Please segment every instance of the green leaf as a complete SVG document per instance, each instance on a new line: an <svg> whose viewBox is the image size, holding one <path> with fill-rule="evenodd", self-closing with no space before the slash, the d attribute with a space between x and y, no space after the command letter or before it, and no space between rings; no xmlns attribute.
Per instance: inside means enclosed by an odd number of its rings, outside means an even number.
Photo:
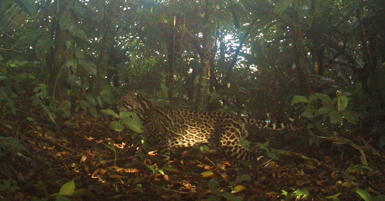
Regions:
<svg viewBox="0 0 385 201"><path fill-rule="evenodd" d="M96 197L92 192L88 190L83 188L84 189L79 189L75 191L73 195L77 197L81 197L84 198L88 197L91 198L95 198L96 200Z"/></svg>
<svg viewBox="0 0 385 201"><path fill-rule="evenodd" d="M36 44L36 48L35 51L38 58L42 59L44 58L44 54L49 51L53 44L53 40L48 37L43 38L45 39L39 39Z"/></svg>
<svg viewBox="0 0 385 201"><path fill-rule="evenodd" d="M279 158L275 153L268 151L266 152L268 153L266 153L269 158L270 156L270 158L275 160L279 160Z"/></svg>
<svg viewBox="0 0 385 201"><path fill-rule="evenodd" d="M352 112L353 111L346 110L344 111L341 112L341 113L343 117L344 118L350 123L357 124L358 122L358 121L354 116Z"/></svg>
<svg viewBox="0 0 385 201"><path fill-rule="evenodd" d="M72 34L73 36L78 38L84 41L88 41L88 38L85 32L85 31L77 29L76 29L74 30L73 30Z"/></svg>
<svg viewBox="0 0 385 201"><path fill-rule="evenodd" d="M80 100L79 103L80 103L80 107L84 110L86 110L92 105L88 102L83 100Z"/></svg>
<svg viewBox="0 0 385 201"><path fill-rule="evenodd" d="M103 146L104 145L116 154L117 152L116 148L114 148L116 147L111 145L105 144L103 142Z"/></svg>
<svg viewBox="0 0 385 201"><path fill-rule="evenodd" d="M130 116L130 117L123 118L122 117L121 122L124 124L128 126L129 126L130 129L137 133L144 133L144 130L142 124L143 126L142 122L139 117L135 116L137 117Z"/></svg>
<svg viewBox="0 0 385 201"><path fill-rule="evenodd" d="M293 192L293 193L296 197L300 197L304 199L308 197L309 197L310 193L308 189L306 188L300 188L302 189L298 189Z"/></svg>
<svg viewBox="0 0 385 201"><path fill-rule="evenodd" d="M277 5L275 11L277 14L281 14L291 6L294 1L295 0L283 0L285 1L281 1L281 3Z"/></svg>
<svg viewBox="0 0 385 201"><path fill-rule="evenodd" d="M84 58L84 53L80 48L76 48L75 54L77 58L82 59Z"/></svg>
<svg viewBox="0 0 385 201"><path fill-rule="evenodd" d="M329 114L329 113L331 110L331 108L329 107L322 107L318 109L317 109L314 116L316 117L319 116Z"/></svg>
<svg viewBox="0 0 385 201"><path fill-rule="evenodd" d="M91 106L88 111L89 111L92 116L96 118L99 116L97 110L95 106Z"/></svg>
<svg viewBox="0 0 385 201"><path fill-rule="evenodd" d="M110 124L110 128L114 130L115 131L119 132L123 131L125 127L120 123L116 121L112 121Z"/></svg>
<svg viewBox="0 0 385 201"><path fill-rule="evenodd" d="M79 61L79 65L81 65L88 74L89 75L96 75L97 73L97 68L95 64L91 62L89 62L83 59L80 59Z"/></svg>
<svg viewBox="0 0 385 201"><path fill-rule="evenodd" d="M358 193L360 197L366 201L373 201L373 199L371 195L365 190L361 189L357 189L356 191L357 195Z"/></svg>
<svg viewBox="0 0 385 201"><path fill-rule="evenodd" d="M290 200L292 196L290 195L292 194L285 190L282 190L282 196L283 194L286 198L286 200Z"/></svg>
<svg viewBox="0 0 385 201"><path fill-rule="evenodd" d="M208 181L208 185L211 191L212 192L216 194L217 193L218 193L219 186L219 182L214 179L211 179Z"/></svg>
<svg viewBox="0 0 385 201"><path fill-rule="evenodd" d="M321 100L323 105L325 105L329 104L331 100L329 96L325 94L317 93L310 95L309 100L310 103L318 99L320 99Z"/></svg>
<svg viewBox="0 0 385 201"><path fill-rule="evenodd" d="M81 78L73 75L72 75L67 78L66 79L67 83L68 83L73 86L80 87L81 89Z"/></svg>
<svg viewBox="0 0 385 201"><path fill-rule="evenodd" d="M78 64L76 60L68 60L65 62L65 66L68 67L70 67L75 73L77 70L77 66Z"/></svg>
<svg viewBox="0 0 385 201"><path fill-rule="evenodd" d="M342 111L346 109L347 105L348 105L349 99L346 95L339 95L337 101L338 111Z"/></svg>
<svg viewBox="0 0 385 201"><path fill-rule="evenodd" d="M71 201L71 199L61 195L60 195L56 197L55 201Z"/></svg>
<svg viewBox="0 0 385 201"><path fill-rule="evenodd" d="M0 144L2 144L8 148L6 149L10 149L20 151L20 150L28 152L27 148L17 139L12 137L0 137Z"/></svg>
<svg viewBox="0 0 385 201"><path fill-rule="evenodd" d="M301 114L301 115L309 119L315 118L314 117L314 116L310 111L306 111Z"/></svg>
<svg viewBox="0 0 385 201"><path fill-rule="evenodd" d="M334 124L338 123L343 120L343 116L337 111L333 111L331 112L330 113L330 121L333 125Z"/></svg>
<svg viewBox="0 0 385 201"><path fill-rule="evenodd" d="M300 96L296 95L292 98L291 105L293 105L297 103L309 103L308 99L306 99L308 98L304 96Z"/></svg>
<svg viewBox="0 0 385 201"><path fill-rule="evenodd" d="M59 192L59 195L73 195L73 194L75 190L75 183L73 179L72 181L65 183L61 188Z"/></svg>
<svg viewBox="0 0 385 201"><path fill-rule="evenodd" d="M385 195L380 195L375 197L374 196L373 201L384 201L385 199Z"/></svg>
<svg viewBox="0 0 385 201"><path fill-rule="evenodd" d="M96 101L94 97L90 94L88 94L87 97L87 101L91 104L95 106L96 105Z"/></svg>
<svg viewBox="0 0 385 201"><path fill-rule="evenodd" d="M31 15L31 16L35 14L37 9L36 10L36 6L35 1L31 0L15 0L16 4L25 12L29 15Z"/></svg>
<svg viewBox="0 0 385 201"><path fill-rule="evenodd" d="M59 25L61 30L72 30L73 28L72 22L70 18L66 17L66 15L61 15L60 19L59 20Z"/></svg>
<svg viewBox="0 0 385 201"><path fill-rule="evenodd" d="M41 102L39 103L45 112L46 112L50 119L55 125L56 123L54 116L51 112L43 103L44 102Z"/></svg>
<svg viewBox="0 0 385 201"><path fill-rule="evenodd" d="M113 116L115 118L120 118L120 116L116 113L114 113L116 112L110 109L106 109L104 110L100 110L102 113Z"/></svg>

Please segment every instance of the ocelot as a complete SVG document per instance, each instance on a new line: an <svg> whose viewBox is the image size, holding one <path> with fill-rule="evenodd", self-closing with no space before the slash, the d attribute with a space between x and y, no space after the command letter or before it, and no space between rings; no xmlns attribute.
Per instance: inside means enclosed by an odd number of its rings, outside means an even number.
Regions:
<svg viewBox="0 0 385 201"><path fill-rule="evenodd" d="M251 160L256 158L253 153L244 148L241 144L241 139L248 136L248 132L245 127L247 125L253 125L261 128L277 130L288 129L293 129L282 124L277 125L266 121L253 119L223 112L210 112L187 110L170 110L162 109L153 105L149 100L139 93L132 93L122 97L118 107L119 111L133 111L142 119L146 130L145 135L147 139L148 146L153 149L159 150L160 155L168 160L170 156L170 152L171 148L190 147L208 143L213 145L226 155L241 160Z"/></svg>

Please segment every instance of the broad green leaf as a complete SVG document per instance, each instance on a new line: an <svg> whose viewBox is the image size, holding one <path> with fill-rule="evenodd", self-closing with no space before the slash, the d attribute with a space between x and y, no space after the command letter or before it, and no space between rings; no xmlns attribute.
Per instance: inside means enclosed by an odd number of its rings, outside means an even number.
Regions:
<svg viewBox="0 0 385 201"><path fill-rule="evenodd" d="M56 122L54 116L51 112L43 103L44 102L40 102L40 104L43 109L47 114L52 122L55 124L56 124Z"/></svg>
<svg viewBox="0 0 385 201"><path fill-rule="evenodd" d="M300 96L296 95L292 98L291 105L293 105L297 103L309 103L308 99L306 99L308 98L304 96Z"/></svg>
<svg viewBox="0 0 385 201"><path fill-rule="evenodd" d="M73 179L72 181L65 183L61 188L59 192L59 195L73 195L73 194L75 190L75 183Z"/></svg>
<svg viewBox="0 0 385 201"><path fill-rule="evenodd" d="M241 140L240 145L241 143L241 146L248 150L250 150L251 142L249 141L244 137L242 137Z"/></svg>
<svg viewBox="0 0 385 201"><path fill-rule="evenodd" d="M96 101L94 97L90 94L88 94L87 97L88 102L93 105L96 105Z"/></svg>
<svg viewBox="0 0 385 201"><path fill-rule="evenodd" d="M115 147L116 146L105 144L103 142L104 147L105 146L115 153L117 153L117 151Z"/></svg>
<svg viewBox="0 0 385 201"><path fill-rule="evenodd" d="M216 193L218 192L219 184L219 182L214 179L210 179L208 182L208 185L211 191L211 192Z"/></svg>
<svg viewBox="0 0 385 201"><path fill-rule="evenodd" d="M373 199L371 195L365 190L361 189L357 189L356 191L357 195L358 193L360 197L366 201L373 201Z"/></svg>
<svg viewBox="0 0 385 201"><path fill-rule="evenodd" d="M338 107L338 111L342 111L346 109L347 105L348 105L349 99L346 95L340 95L339 97L338 95L337 103Z"/></svg>
<svg viewBox="0 0 385 201"><path fill-rule="evenodd" d="M33 16L36 12L36 6L35 1L31 0L15 0L16 4L25 12L29 15Z"/></svg>
<svg viewBox="0 0 385 201"><path fill-rule="evenodd" d="M16 76L15 79L19 81L25 81L35 79L35 76L32 74L31 74L24 72L25 73L21 73Z"/></svg>
<svg viewBox="0 0 385 201"><path fill-rule="evenodd" d="M22 150L28 152L27 148L17 139L12 137L0 137L0 143L5 145L9 149L17 150L18 151Z"/></svg>
<svg viewBox="0 0 385 201"><path fill-rule="evenodd" d="M97 118L99 116L97 110L95 106L91 106L88 111L90 112L93 117Z"/></svg>
<svg viewBox="0 0 385 201"><path fill-rule="evenodd" d="M334 124L338 123L343 120L343 116L337 111L333 111L331 112L330 113L330 121L333 125Z"/></svg>
<svg viewBox="0 0 385 201"><path fill-rule="evenodd" d="M88 74L89 75L96 75L97 73L97 68L95 64L91 62L87 61L83 59L79 59L79 65L81 65Z"/></svg>
<svg viewBox="0 0 385 201"><path fill-rule="evenodd" d="M129 117L125 118L123 118L122 117L121 122L124 124L128 126L129 126L130 129L137 133L144 133L144 131L141 120L140 119L136 119Z"/></svg>
<svg viewBox="0 0 385 201"><path fill-rule="evenodd" d="M373 201L384 201L385 199L385 195L380 195L375 197L374 196Z"/></svg>
<svg viewBox="0 0 385 201"><path fill-rule="evenodd" d="M301 115L309 119L315 118L314 117L314 116L310 111L306 111L301 114Z"/></svg>
<svg viewBox="0 0 385 201"><path fill-rule="evenodd" d="M0 81L1 81L7 78L6 76L0 76Z"/></svg>
<svg viewBox="0 0 385 201"><path fill-rule="evenodd" d="M285 1L281 1L281 3L277 5L275 11L277 14L281 14L291 6L294 1L295 0L283 0Z"/></svg>
<svg viewBox="0 0 385 201"><path fill-rule="evenodd" d="M322 107L318 109L317 109L314 116L316 117L319 116L328 114L331 110L331 108L329 107Z"/></svg>
<svg viewBox="0 0 385 201"><path fill-rule="evenodd" d="M80 100L79 103L81 108L85 110L86 110L91 106L89 102L82 100Z"/></svg>
<svg viewBox="0 0 385 201"><path fill-rule="evenodd" d="M59 25L61 30L72 30L73 28L73 24L70 18L69 18L65 15L61 15L61 17L59 19Z"/></svg>
<svg viewBox="0 0 385 201"><path fill-rule="evenodd" d="M73 195L77 197L88 198L86 197L90 198L94 198L96 199L95 193L94 195L91 191L90 191L86 189L82 188L84 189L79 189L75 191Z"/></svg>
<svg viewBox="0 0 385 201"><path fill-rule="evenodd" d="M110 124L110 128L114 130L115 131L119 132L123 131L125 127L120 123L116 121L112 121Z"/></svg>
<svg viewBox="0 0 385 201"><path fill-rule="evenodd" d="M324 105L329 104L331 100L329 96L325 94L319 93L314 93L316 94L312 94L309 98L309 102L312 102L318 99L320 99Z"/></svg>
<svg viewBox="0 0 385 201"><path fill-rule="evenodd" d="M132 112L128 112L124 111L123 112L119 112L119 118L122 118L120 119L124 118L128 118L130 117L134 119L138 118L139 120L139 118L136 113Z"/></svg>
<svg viewBox="0 0 385 201"><path fill-rule="evenodd" d="M279 158L276 154L269 151L266 153L269 158L270 156L270 158L275 160L279 160Z"/></svg>
<svg viewBox="0 0 385 201"><path fill-rule="evenodd" d="M72 34L73 36L78 38L84 41L88 41L88 39L87 34L82 30L77 29L73 30Z"/></svg>
<svg viewBox="0 0 385 201"><path fill-rule="evenodd" d="M347 110L341 112L342 116L343 114L343 118L344 118L350 123L356 124L358 123L357 119L356 119L351 111Z"/></svg>
<svg viewBox="0 0 385 201"><path fill-rule="evenodd" d="M43 59L44 57L43 55L47 52L48 52L50 48L51 48L53 44L53 40L48 37L43 38L45 39L39 39L36 44L36 48L35 50L37 57Z"/></svg>
<svg viewBox="0 0 385 201"><path fill-rule="evenodd" d="M55 201L71 201L71 199L61 195L60 195L56 197Z"/></svg>
<svg viewBox="0 0 385 201"><path fill-rule="evenodd" d="M78 59L83 59L84 57L84 53L80 48L76 48L75 54Z"/></svg>
<svg viewBox="0 0 385 201"><path fill-rule="evenodd" d="M68 76L70 77L66 78L67 83L68 83L73 86L80 87L81 89L81 81L80 77L79 77L72 75L73 76Z"/></svg>
<svg viewBox="0 0 385 201"><path fill-rule="evenodd" d="M78 65L76 60L68 60L65 62L65 66L68 67L70 67L75 73L77 70L77 65Z"/></svg>
<svg viewBox="0 0 385 201"><path fill-rule="evenodd" d="M104 101L109 104L113 104L113 101L111 100L115 99L115 97L110 88L109 89L105 89L100 92L100 96L103 100Z"/></svg>

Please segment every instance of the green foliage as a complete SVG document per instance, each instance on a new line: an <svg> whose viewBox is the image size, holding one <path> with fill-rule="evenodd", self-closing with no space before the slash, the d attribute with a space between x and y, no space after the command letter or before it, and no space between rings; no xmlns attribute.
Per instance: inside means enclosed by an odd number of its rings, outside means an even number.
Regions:
<svg viewBox="0 0 385 201"><path fill-rule="evenodd" d="M55 197L57 201L64 201L76 199L89 199L96 200L96 196L93 193L86 189L81 189L75 190L76 186L74 180L73 180L64 184L61 188L59 192L52 195L49 197Z"/></svg>
<svg viewBox="0 0 385 201"><path fill-rule="evenodd" d="M137 133L143 133L144 131L143 125L142 121L136 113L130 112L121 112L118 114L114 112L114 111L110 109L105 109L107 110L101 110L102 113L109 115L113 117L119 121L112 121L110 124L110 128L118 132L120 132L124 130L125 126Z"/></svg>
<svg viewBox="0 0 385 201"><path fill-rule="evenodd" d="M17 139L10 137L1 137L0 135L0 156L4 156L5 155L11 151L17 152L20 151L24 151L28 152L27 148Z"/></svg>
<svg viewBox="0 0 385 201"><path fill-rule="evenodd" d="M376 196L373 198L369 193L369 192L363 189L357 189L356 192L363 200L368 201L381 201L385 200L385 195L380 195Z"/></svg>
<svg viewBox="0 0 385 201"><path fill-rule="evenodd" d="M302 188L300 189L296 189L296 190L292 192L287 192L289 191L282 190L282 194L286 197L284 198L289 201L290 200L294 197L294 198L299 199L299 198L302 199L308 198L310 195L310 191L306 188Z"/></svg>
<svg viewBox="0 0 385 201"><path fill-rule="evenodd" d="M326 94L317 93L309 96L308 98L303 96L293 96L291 104L293 105L301 103L304 104L304 111L301 115L308 119L313 123L307 127L310 128L315 127L324 133L328 133L327 126L324 126L327 121L332 125L341 125L344 120L352 124L357 124L358 122L357 114L355 112L348 108L348 105L350 100L348 96L340 92L333 100Z"/></svg>
<svg viewBox="0 0 385 201"><path fill-rule="evenodd" d="M210 179L207 184L209 188L213 194L213 195L210 196L208 200L214 201L218 201L222 199L222 198L226 198L227 200L234 201L241 201L242 199L235 195L228 192L220 192L219 186L219 182L218 181L214 179Z"/></svg>
<svg viewBox="0 0 385 201"><path fill-rule="evenodd" d="M5 180L0 180L4 183L0 184L0 192L5 191L9 191L14 192L20 189L18 186L14 185L14 181L9 179ZM1 199L1 195L0 197Z"/></svg>

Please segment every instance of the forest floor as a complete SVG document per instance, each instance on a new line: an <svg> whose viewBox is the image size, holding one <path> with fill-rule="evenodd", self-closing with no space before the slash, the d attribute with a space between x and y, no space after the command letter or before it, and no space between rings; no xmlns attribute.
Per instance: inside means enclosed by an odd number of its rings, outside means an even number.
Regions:
<svg viewBox="0 0 385 201"><path fill-rule="evenodd" d="M269 155L273 157L280 156L278 160L264 160L264 163L252 167L243 175L236 172L234 167L220 154L209 151L188 150L172 157L173 170L167 171L157 170L155 165L147 161L148 168L136 167L133 162L136 149L140 143L137 135L128 132L120 134L109 129L109 121L78 114L74 119L61 123L60 130L57 125L42 123L37 120L18 120L10 126L3 122L1 130L3 136L17 138L26 147L27 151L10 146L10 152L0 156L0 200L121 200L270 200L363 200L358 194L374 197L385 194L385 185L384 150L372 150L379 155L346 148L329 143L311 146L298 140L300 136L294 134L282 143L287 151L280 151L269 149ZM275 137L270 137L270 142L283 138L278 134L274 134ZM364 155L369 166L363 166L361 160ZM257 139L264 139L263 133ZM16 134L13 129L20 128ZM299 146L300 142L307 146Z"/></svg>

